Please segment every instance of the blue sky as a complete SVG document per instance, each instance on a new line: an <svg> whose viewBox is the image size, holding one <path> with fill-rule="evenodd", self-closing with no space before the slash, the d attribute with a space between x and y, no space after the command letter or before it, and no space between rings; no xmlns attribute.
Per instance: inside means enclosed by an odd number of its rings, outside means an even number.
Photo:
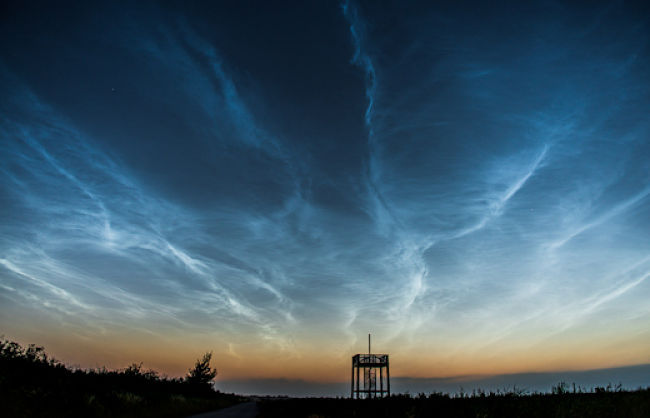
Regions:
<svg viewBox="0 0 650 418"><path fill-rule="evenodd" d="M202 351L214 350L222 379L290 379L346 381L350 355L363 350L367 332L374 333L377 350L391 353L394 376L422 378L589 369L650 363L650 117L649 12L641 2L597 2L582 6L560 2L449 2L444 4L373 2L186 4L80 4L67 7L16 2L4 6L0 39L0 329L6 337L45 345L70 364L120 366L139 360L173 375L181 374ZM304 367L322 359L313 372Z"/></svg>

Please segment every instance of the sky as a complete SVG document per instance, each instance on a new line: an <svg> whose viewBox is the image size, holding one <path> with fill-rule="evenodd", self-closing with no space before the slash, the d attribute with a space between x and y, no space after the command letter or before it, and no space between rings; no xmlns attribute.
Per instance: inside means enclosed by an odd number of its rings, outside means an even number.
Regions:
<svg viewBox="0 0 650 418"><path fill-rule="evenodd" d="M391 355L391 375L405 385L471 376L519 376L524 386L532 374L617 368L624 383L629 367L650 364L650 10L645 2L422 2L349 2L88 2L68 3L4 2L0 10L0 334L17 342L42 344L51 355L73 366L121 368L136 361L170 376L181 376L203 352L213 351L221 387L243 391L277 391L277 382L313 384L314 388L348 382L351 355L367 351L367 333L373 333L373 351Z"/></svg>

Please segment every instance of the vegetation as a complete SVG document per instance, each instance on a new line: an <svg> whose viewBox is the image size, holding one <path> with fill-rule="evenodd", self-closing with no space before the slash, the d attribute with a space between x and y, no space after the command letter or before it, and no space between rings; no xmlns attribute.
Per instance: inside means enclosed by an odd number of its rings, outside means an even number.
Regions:
<svg viewBox="0 0 650 418"><path fill-rule="evenodd" d="M199 386L209 384L213 380L214 380L217 374L217 370L210 367L210 363L212 356L212 352L207 352L201 359L197 359L194 367L190 369L186 380L190 384Z"/></svg>
<svg viewBox="0 0 650 418"><path fill-rule="evenodd" d="M554 418L610 417L615 418L650 418L650 389L641 389L634 391L623 391L620 387L597 388L592 391L569 391L567 386L561 382L550 394L537 393L528 394L515 390L507 392L489 393L482 392L453 396L437 393L427 396L423 394L413 397L409 395L398 395L382 399L357 400L347 399L302 399L268 400L260 404L260 418L340 418L352 417L359 418L415 418L420 417L443 418L507 418L511 417Z"/></svg>
<svg viewBox="0 0 650 418"><path fill-rule="evenodd" d="M241 401L240 397L230 394L223 394L213 389L211 382L216 375L216 370L210 368L211 352L199 359L184 379L162 377L154 370L143 370L142 364L133 364L125 369L112 371L104 369L92 370L70 369L58 361L48 357L43 348L31 344L25 348L14 342L2 340L0 344L0 414L4 417L47 417L70 416L99 417L170 417L183 416L229 406Z"/></svg>

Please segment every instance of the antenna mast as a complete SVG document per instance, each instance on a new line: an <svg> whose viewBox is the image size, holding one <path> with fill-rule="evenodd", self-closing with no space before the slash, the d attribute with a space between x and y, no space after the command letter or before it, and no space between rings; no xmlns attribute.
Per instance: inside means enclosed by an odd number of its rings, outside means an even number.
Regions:
<svg viewBox="0 0 650 418"><path fill-rule="evenodd" d="M368 337L368 353L370 356L371 352L371 335L369 332Z"/></svg>

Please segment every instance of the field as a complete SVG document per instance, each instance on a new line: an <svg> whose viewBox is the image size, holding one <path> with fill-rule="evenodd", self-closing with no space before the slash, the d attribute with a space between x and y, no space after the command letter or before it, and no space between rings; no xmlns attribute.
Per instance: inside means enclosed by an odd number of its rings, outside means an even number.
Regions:
<svg viewBox="0 0 650 418"><path fill-rule="evenodd" d="M569 392L542 394L493 393L451 397L443 394L423 395L415 396L399 395L383 399L362 400L342 399L301 399L272 400L263 401L260 405L260 418L332 418L336 417L375 418L414 418L418 417L463 418L551 417L564 418L599 417L642 418L650 417L650 390L625 391L598 387L595 392L583 393L573 393Z"/></svg>

